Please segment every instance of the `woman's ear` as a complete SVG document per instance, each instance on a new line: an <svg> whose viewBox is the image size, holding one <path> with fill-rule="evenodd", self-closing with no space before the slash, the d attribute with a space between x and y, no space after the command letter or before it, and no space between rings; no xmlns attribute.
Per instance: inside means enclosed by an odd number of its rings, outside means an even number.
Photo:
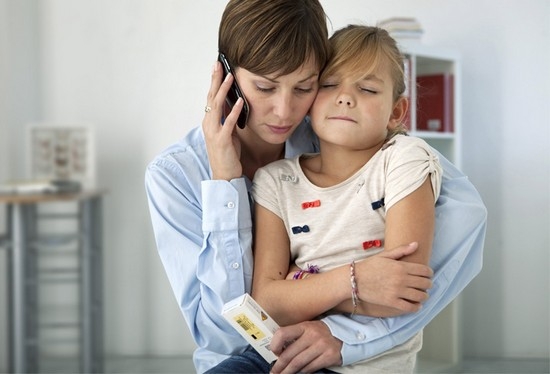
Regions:
<svg viewBox="0 0 550 374"><path fill-rule="evenodd" d="M407 97L400 96L395 104L388 124L388 128L393 129L397 126L403 122L407 113L409 106L409 101Z"/></svg>

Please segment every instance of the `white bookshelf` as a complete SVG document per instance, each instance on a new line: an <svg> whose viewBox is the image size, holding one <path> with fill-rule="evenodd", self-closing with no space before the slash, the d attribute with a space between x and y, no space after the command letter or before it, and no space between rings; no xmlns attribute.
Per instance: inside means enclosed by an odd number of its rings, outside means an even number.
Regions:
<svg viewBox="0 0 550 374"><path fill-rule="evenodd" d="M460 169L461 165L461 73L460 56L456 51L426 46L417 41L410 42L398 40L401 50L410 60L409 74L411 75L409 90L410 100L410 134L422 138L435 148ZM459 372L462 358L460 318L460 299L458 298L440 313L424 330L424 339L423 346L418 358L417 373L442 373ZM420 75L438 74L440 73L453 74L453 132L446 132L418 130L417 125L417 92L416 77Z"/></svg>
<svg viewBox="0 0 550 374"><path fill-rule="evenodd" d="M436 48L424 45L418 42L398 41L401 49L411 62L410 74L412 83L409 88L410 98L410 134L424 139L451 161L460 168L461 166L461 68L459 54L453 50ZM453 118L454 128L453 132L446 132L417 130L417 94L416 77L420 75L435 74L437 73L448 73L454 75L454 80L453 87L454 91L453 98Z"/></svg>

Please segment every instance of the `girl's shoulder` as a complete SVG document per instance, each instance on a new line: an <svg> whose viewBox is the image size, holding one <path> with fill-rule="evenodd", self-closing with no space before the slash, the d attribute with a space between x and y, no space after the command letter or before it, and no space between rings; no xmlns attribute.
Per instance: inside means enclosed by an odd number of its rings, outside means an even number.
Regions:
<svg viewBox="0 0 550 374"><path fill-rule="evenodd" d="M415 136L411 136L402 134L398 134L391 138L382 148L383 151L388 150L391 152L404 152L410 149L414 149L415 148L424 150L430 154L435 154L432 147L428 144L425 140Z"/></svg>

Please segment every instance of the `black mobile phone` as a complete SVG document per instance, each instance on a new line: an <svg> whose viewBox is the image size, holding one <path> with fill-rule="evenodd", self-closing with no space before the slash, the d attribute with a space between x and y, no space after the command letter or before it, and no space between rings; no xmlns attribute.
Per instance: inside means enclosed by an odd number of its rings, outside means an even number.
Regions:
<svg viewBox="0 0 550 374"><path fill-rule="evenodd" d="M233 108L238 98L242 98L244 103L237 122L238 127L242 129L244 128L248 119L249 111L249 107L247 102L238 84L234 73L232 69L230 64L224 54L220 52L218 56L218 60L222 63L224 74L224 79L230 72L233 76L233 82L231 87L226 97L226 101L231 109Z"/></svg>

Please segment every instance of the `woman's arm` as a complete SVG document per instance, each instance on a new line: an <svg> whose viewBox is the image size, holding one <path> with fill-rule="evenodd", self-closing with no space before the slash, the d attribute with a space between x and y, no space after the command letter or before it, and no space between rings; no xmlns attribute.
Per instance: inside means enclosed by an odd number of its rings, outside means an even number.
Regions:
<svg viewBox="0 0 550 374"><path fill-rule="evenodd" d="M220 314L224 303L250 290L252 274L252 222L247 188L238 157L239 150L233 139L231 131L238 116L239 105L227 116L225 126L220 126L227 91L232 79L223 82L218 62L212 74L211 85L206 103L212 109L204 115L202 127L191 130L182 141L174 145L157 157L147 168L145 182L150 214L159 254L179 307L200 350L212 352L204 362L212 360L213 353L230 354L244 346L245 342Z"/></svg>
<svg viewBox="0 0 550 374"><path fill-rule="evenodd" d="M175 160L160 157L148 167L146 177L146 188L152 222L159 254L178 304L196 343L202 347L218 353L228 354L232 352L230 342L239 341L239 336L224 320L220 312L223 304L247 291L251 285L252 267L252 227L245 180L223 181L201 181L200 168L184 175L181 165L189 165L189 159ZM185 152L174 153L173 157L185 157L191 152L188 148ZM227 201L233 202L234 208L228 206ZM204 325L213 326L209 329L203 329Z"/></svg>

